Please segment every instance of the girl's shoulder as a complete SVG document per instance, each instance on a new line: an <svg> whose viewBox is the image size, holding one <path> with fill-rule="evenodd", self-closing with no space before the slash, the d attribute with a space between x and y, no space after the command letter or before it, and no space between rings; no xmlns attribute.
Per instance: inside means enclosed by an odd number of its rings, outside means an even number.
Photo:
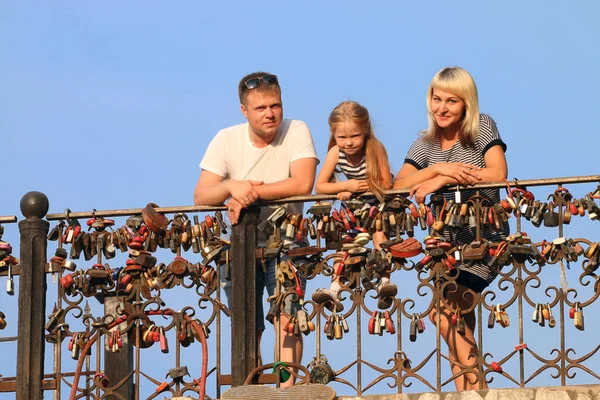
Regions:
<svg viewBox="0 0 600 400"><path fill-rule="evenodd" d="M329 160L333 160L336 164L340 156L341 152L337 145L334 145L328 150L326 158Z"/></svg>

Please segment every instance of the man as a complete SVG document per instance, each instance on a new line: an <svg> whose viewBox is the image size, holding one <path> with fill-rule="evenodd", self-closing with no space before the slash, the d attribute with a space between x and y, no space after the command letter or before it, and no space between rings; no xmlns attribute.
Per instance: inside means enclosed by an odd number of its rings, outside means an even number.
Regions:
<svg viewBox="0 0 600 400"><path fill-rule="evenodd" d="M229 216L232 224L237 224L242 207L246 208L256 200L270 200L293 196L310 194L313 186L318 159L309 129L303 122L296 120L284 120L280 86L276 76L265 72L256 72L242 78L238 87L241 111L248 122L221 130L210 143L200 165L202 170L194 192L194 204L199 205L219 205L228 199ZM284 329L288 321L283 315L281 321L281 360L300 363L302 355L302 337L287 333ZM257 281L257 303L261 304L265 285L270 297L275 292L275 262L269 262L266 274L260 266L256 269ZM260 305L257 310L257 336L259 340L264 329L264 310ZM297 203L286 206L291 213L302 213L302 203ZM231 296L231 282L225 283L225 291L229 302ZM273 211L266 207L261 212L261 218L265 218ZM264 245L266 241L264 235L259 232L259 245ZM291 378L281 386L288 386L292 384Z"/></svg>

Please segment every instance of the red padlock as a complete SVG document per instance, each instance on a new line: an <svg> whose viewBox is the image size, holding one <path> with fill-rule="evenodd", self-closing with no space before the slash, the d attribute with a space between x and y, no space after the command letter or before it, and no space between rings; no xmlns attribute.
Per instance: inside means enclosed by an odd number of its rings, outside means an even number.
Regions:
<svg viewBox="0 0 600 400"><path fill-rule="evenodd" d="M374 335L375 333L374 331L375 327L377 311L373 311L373 312L368 324L368 330L369 334Z"/></svg>
<svg viewBox="0 0 600 400"><path fill-rule="evenodd" d="M503 372L501 365L494 361L490 365L492 369L496 372L501 373Z"/></svg>
<svg viewBox="0 0 600 400"><path fill-rule="evenodd" d="M73 286L74 284L74 280L72 276L72 274L67 274L69 275L66 275L59 280L61 285L64 289L67 289Z"/></svg>
<svg viewBox="0 0 600 400"><path fill-rule="evenodd" d="M356 223L356 219L354 213L348 208L346 208L346 214L351 223L354 224Z"/></svg>
<svg viewBox="0 0 600 400"><path fill-rule="evenodd" d="M574 319L575 313L575 308L573 307L571 307L569 311L569 317L570 319Z"/></svg>
<svg viewBox="0 0 600 400"><path fill-rule="evenodd" d="M526 343L522 343L517 345L516 344L515 349L516 351L520 351L525 349L527 348L527 344Z"/></svg>
<svg viewBox="0 0 600 400"><path fill-rule="evenodd" d="M131 281L132 280L132 276L129 274L125 274L121 279L121 283L123 286L127 286Z"/></svg>
<svg viewBox="0 0 600 400"><path fill-rule="evenodd" d="M147 230L148 229L146 225L141 225L138 231L138 232L140 236L144 236L146 234Z"/></svg>
<svg viewBox="0 0 600 400"><path fill-rule="evenodd" d="M386 327L389 333L393 335L394 334L396 333L395 327L388 310L386 310L384 314L385 315L386 323Z"/></svg>

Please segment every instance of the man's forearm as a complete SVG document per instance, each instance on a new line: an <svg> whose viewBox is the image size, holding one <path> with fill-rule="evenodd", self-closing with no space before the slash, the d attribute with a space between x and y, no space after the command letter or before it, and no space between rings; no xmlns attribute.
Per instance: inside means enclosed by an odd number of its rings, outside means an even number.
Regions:
<svg viewBox="0 0 600 400"><path fill-rule="evenodd" d="M271 200L294 196L309 195L311 192L312 186L312 182L304 182L299 179L291 177L282 181L256 186L255 188L259 195L259 198L263 200Z"/></svg>
<svg viewBox="0 0 600 400"><path fill-rule="evenodd" d="M194 205L205 205L210 206L215 205L219 205L224 204L225 200L229 198L231 194L228 184L229 180L226 180L213 185L200 187L196 187L194 191Z"/></svg>

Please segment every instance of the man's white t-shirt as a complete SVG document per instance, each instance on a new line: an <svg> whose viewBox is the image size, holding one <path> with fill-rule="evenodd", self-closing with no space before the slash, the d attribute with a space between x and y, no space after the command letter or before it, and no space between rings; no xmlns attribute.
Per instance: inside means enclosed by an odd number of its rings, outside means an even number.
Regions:
<svg viewBox="0 0 600 400"><path fill-rule="evenodd" d="M257 148L251 143L248 128L248 122L220 130L209 145L200 165L202 169L213 173L228 179L261 181L266 184L285 180L291 176L290 164L298 159L307 158L318 158L310 131L305 123L301 121L284 119L273 141L267 146L263 148ZM290 213L299 214L303 212L303 203L285 204ZM272 210L262 209L261 218L267 218Z"/></svg>

